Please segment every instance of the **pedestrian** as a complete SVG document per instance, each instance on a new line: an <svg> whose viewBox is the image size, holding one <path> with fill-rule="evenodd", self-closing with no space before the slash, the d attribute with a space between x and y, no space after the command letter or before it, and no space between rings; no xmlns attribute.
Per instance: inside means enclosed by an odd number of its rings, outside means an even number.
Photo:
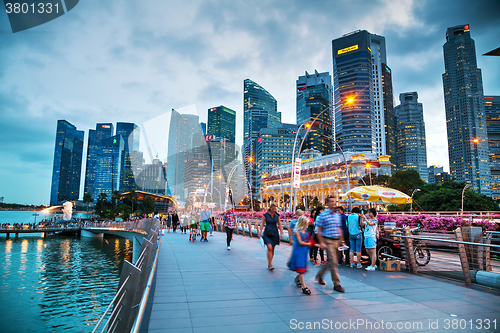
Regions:
<svg viewBox="0 0 500 333"><path fill-rule="evenodd" d="M212 216L210 219L210 236L213 236L214 225L215 223L215 218Z"/></svg>
<svg viewBox="0 0 500 333"><path fill-rule="evenodd" d="M278 231L278 227L282 236L283 232L283 229L280 222L280 218L276 208L276 204L271 204L271 205L267 212L263 215L259 230L258 237L262 237L265 245L266 243L267 249L268 269L273 270L274 268L272 262L274 255L275 246L279 245L280 239L280 234ZM263 233L264 226L265 228Z"/></svg>
<svg viewBox="0 0 500 333"><path fill-rule="evenodd" d="M310 249L310 255L311 259L315 264L319 263L322 265L326 264L324 256L324 250L318 247L314 247ZM317 233L316 228L317 230L316 221L317 219L320 214L324 209L323 207L318 207L315 211L312 224L308 229L308 230L312 235L313 239L315 243L319 243L319 240L317 236ZM317 256L319 250L320 257L320 261L318 263Z"/></svg>
<svg viewBox="0 0 500 333"><path fill-rule="evenodd" d="M297 222L298 218L303 215L304 212L300 209L297 209L296 212L296 219L290 221L288 228L289 239L290 245L292 245L293 247L294 240L293 236L295 227Z"/></svg>
<svg viewBox="0 0 500 333"><path fill-rule="evenodd" d="M194 241L193 242L196 240L197 230L197 220L194 214L192 214L189 218L190 236L190 241Z"/></svg>
<svg viewBox="0 0 500 333"><path fill-rule="evenodd" d="M326 270L330 270L332 281L334 285L333 290L343 293L345 290L341 285L338 270L338 264L337 253L340 243L344 244L342 231L340 217L335 208L335 198L330 196L326 200L326 205L328 209L321 213L316 220L317 232L316 232L319 242L321 248L326 249L327 253L327 264L322 266L316 277L317 282L321 285L326 285L323 279Z"/></svg>
<svg viewBox="0 0 500 333"><path fill-rule="evenodd" d="M310 235L307 229L309 223L309 219L304 216L300 216L297 221L294 231L293 235L294 241L291 257L288 264L289 269L298 273L297 277L295 278L295 282L298 287L302 288L302 292L310 296L311 292L307 287L305 283L304 275L307 271L307 262L308 248L311 244L310 239Z"/></svg>
<svg viewBox="0 0 500 333"><path fill-rule="evenodd" d="M203 241L208 242L207 238L207 234L209 230L209 220L211 216L211 213L206 204L201 211L200 216L200 223L201 237L200 241Z"/></svg>
<svg viewBox="0 0 500 333"><path fill-rule="evenodd" d="M168 213L167 216L167 229L169 233L170 231L172 219L170 213Z"/></svg>
<svg viewBox="0 0 500 333"><path fill-rule="evenodd" d="M175 233L179 222L179 218L176 211L174 211L172 215L172 220L173 232Z"/></svg>
<svg viewBox="0 0 500 333"><path fill-rule="evenodd" d="M349 233L347 225L347 217L344 212L344 208L342 206L338 206L337 211L340 215L341 222L342 226L343 238L344 236L345 244L346 246L350 246L349 241ZM349 256L349 251L344 250L340 250L342 251L339 251L338 262L339 265L343 263L344 262L346 266L349 265L350 261Z"/></svg>
<svg viewBox="0 0 500 333"><path fill-rule="evenodd" d="M350 248L349 255L350 253L350 267L355 267L355 263L357 268L362 268L361 261L361 250L363 238L360 225L361 219L361 212L359 207L354 207L351 212L347 219L347 225L349 230Z"/></svg>
<svg viewBox="0 0 500 333"><path fill-rule="evenodd" d="M181 220L181 232L186 235L189 224L189 216L185 214L183 214Z"/></svg>
<svg viewBox="0 0 500 333"><path fill-rule="evenodd" d="M363 220L365 225L364 234L364 242L365 248L369 256L371 261L371 265L365 268L368 271L373 271L377 268L376 263L376 255L377 237L377 233L378 221L376 218L377 212L375 208L369 208L368 213L369 217L367 220L366 216L363 216Z"/></svg>
<svg viewBox="0 0 500 333"><path fill-rule="evenodd" d="M234 220L235 220L233 209L229 208L224 215L225 227L225 229L227 237L227 250L231 250L230 245L232 238L233 233L235 226Z"/></svg>

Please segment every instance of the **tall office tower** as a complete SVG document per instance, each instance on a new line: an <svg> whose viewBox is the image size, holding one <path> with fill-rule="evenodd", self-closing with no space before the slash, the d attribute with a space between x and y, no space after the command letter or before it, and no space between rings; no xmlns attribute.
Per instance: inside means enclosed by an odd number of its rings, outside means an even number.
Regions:
<svg viewBox="0 0 500 333"><path fill-rule="evenodd" d="M500 199L500 96L484 96L484 103L486 116L486 120L488 140L491 173L492 197L495 201Z"/></svg>
<svg viewBox="0 0 500 333"><path fill-rule="evenodd" d="M396 127L396 166L398 170L402 170L413 169L417 170L421 178L426 182L428 181L427 158L426 149L425 126L423 115L423 104L418 102L418 96L417 92L400 93L400 105L395 107Z"/></svg>
<svg viewBox="0 0 500 333"><path fill-rule="evenodd" d="M142 166L142 160L140 164L141 165L133 164L138 162L129 154L134 151L138 153L140 142L140 127L133 123L117 122L116 134L120 134L124 142L124 151L122 155L123 160L122 163L122 178L120 186L120 191L127 192L133 189L137 189L135 178L139 174L134 172Z"/></svg>
<svg viewBox="0 0 500 333"><path fill-rule="evenodd" d="M97 160L97 156L102 150L102 144L103 140L113 136L114 134L114 127L112 123L96 123L96 130L89 129L88 143L87 148L87 157L85 177L85 185L84 192L90 194L92 198L96 201L99 193L95 194L95 185Z"/></svg>
<svg viewBox="0 0 500 333"><path fill-rule="evenodd" d="M65 120L58 120L55 144L53 170L51 188L50 204L53 205L59 204L65 201L76 201L79 197L81 172L83 149L84 131L77 130L75 126Z"/></svg>
<svg viewBox="0 0 500 333"><path fill-rule="evenodd" d="M444 172L442 166L438 166L435 165L431 166L430 166L426 169L428 169L428 183L435 183L435 177L437 174L441 174Z"/></svg>
<svg viewBox="0 0 500 333"><path fill-rule="evenodd" d="M388 76L386 70L387 65L385 43L385 37L359 30L342 36L332 41L333 63L333 78L335 111L334 115L335 125L334 129L336 139L343 150L370 151L382 155L386 154L387 134L385 110L388 109L390 118L390 101L385 102L393 96L384 95L385 91L388 95L392 89L392 83Z"/></svg>
<svg viewBox="0 0 500 333"><path fill-rule="evenodd" d="M142 171L138 176L136 180L137 184L141 191L162 195L165 194L166 186L166 177L165 170L161 161L157 158L152 160L151 164L147 164L143 165Z"/></svg>
<svg viewBox="0 0 500 333"><path fill-rule="evenodd" d="M200 122L200 124L203 134L206 135L207 131L207 124L203 122Z"/></svg>
<svg viewBox="0 0 500 333"><path fill-rule="evenodd" d="M384 109L383 107L384 120L384 124L385 132L384 130L385 140L385 154L391 156L390 160L392 165L395 166L396 152L396 124L395 120L392 82L392 77L391 70L384 62L382 65L382 78Z"/></svg>
<svg viewBox="0 0 500 333"><path fill-rule="evenodd" d="M120 191L122 166L123 158L124 142L120 134L116 135L102 140L100 150L96 155L95 179L94 190L94 201L97 201L98 196L102 193L106 193L109 199L112 196L114 191Z"/></svg>
<svg viewBox="0 0 500 333"><path fill-rule="evenodd" d="M180 114L172 108L170 123L168 148L167 167L167 175L168 189L170 190L170 194L177 196L182 200L186 197L184 186L184 179L185 161L188 155L190 155L192 151L192 138L195 133L201 133L202 129L199 122L199 116L191 114Z"/></svg>
<svg viewBox="0 0 500 333"><path fill-rule="evenodd" d="M244 160L246 181L250 184L244 188L251 189L252 197L257 193L256 178L256 142L259 132L262 128L279 128L281 123L281 113L277 111L277 101L270 93L257 83L249 79L244 79L244 103L243 107L244 113L244 131L243 150L245 153Z"/></svg>
<svg viewBox="0 0 500 333"><path fill-rule="evenodd" d="M333 136L332 125L333 113L331 109L332 101L332 90L331 77L328 72L318 73L315 69L315 73L311 75L306 71L304 76L300 76L296 82L297 89L296 113L297 124L300 126L306 122L312 122L324 109L331 108L324 112L314 123L312 127L309 131L308 135L302 146L303 150L312 148L318 150L324 155L328 155L333 152L331 140L319 137L322 136Z"/></svg>
<svg viewBox="0 0 500 333"><path fill-rule="evenodd" d="M477 68L477 64L474 41L470 36L469 25L463 25L448 28L446 35L446 42L443 46L445 67L445 72L442 76L443 80L448 140L449 160L451 176L459 182L465 182L470 185L474 191L491 196L491 174L485 113L484 108L482 78L481 70Z"/></svg>

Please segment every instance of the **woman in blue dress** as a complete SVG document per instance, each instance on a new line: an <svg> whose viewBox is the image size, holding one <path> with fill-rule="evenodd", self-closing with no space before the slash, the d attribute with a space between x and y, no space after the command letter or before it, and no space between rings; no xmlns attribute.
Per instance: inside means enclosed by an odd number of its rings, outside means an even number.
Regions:
<svg viewBox="0 0 500 333"><path fill-rule="evenodd" d="M310 296L311 292L307 287L305 283L304 275L307 271L307 265L308 249L310 245L310 235L307 229L309 224L309 220L306 216L301 216L298 220L293 235L294 242L291 257L288 264L289 269L298 273L297 277L295 278L295 282L298 287L302 287L302 292Z"/></svg>
<svg viewBox="0 0 500 333"><path fill-rule="evenodd" d="M263 238L264 244L266 244L267 248L268 269L273 270L274 268L272 262L274 255L274 250L276 245L279 245L280 239L280 233L283 234L283 229L280 220L279 213L278 215L276 207L273 203L264 215L263 215L259 230L258 236ZM280 232L281 233L277 232L279 227ZM263 233L264 226L265 228Z"/></svg>

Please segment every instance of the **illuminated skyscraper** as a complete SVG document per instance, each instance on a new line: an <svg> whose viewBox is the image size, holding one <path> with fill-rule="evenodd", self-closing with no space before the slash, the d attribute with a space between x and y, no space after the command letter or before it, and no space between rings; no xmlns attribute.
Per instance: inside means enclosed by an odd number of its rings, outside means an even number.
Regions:
<svg viewBox="0 0 500 333"><path fill-rule="evenodd" d="M58 120L57 127L54 156L53 169L51 188L50 204L53 205L59 204L65 201L75 201L79 199L80 183L82 161L83 149L84 131L77 130L75 126L65 120Z"/></svg>
<svg viewBox="0 0 500 333"><path fill-rule="evenodd" d="M94 200L94 202L97 201L97 197L99 193L95 193L95 184L96 174L97 160L97 156L102 150L102 144L103 140L113 136L114 134L114 127L112 123L96 123L96 130L90 129L89 132L87 150L87 159L85 175L85 186L84 193L89 193Z"/></svg>
<svg viewBox="0 0 500 333"><path fill-rule="evenodd" d="M297 89L296 94L296 111L297 123L299 126L307 121L311 122L324 110L328 108L332 105L332 88L331 77L329 72L319 73L315 70L315 74L310 74L306 71L304 76L300 76L296 82ZM333 111L330 109L322 114L314 123L312 127L309 131L308 135L302 146L302 150L314 148L319 151L324 155L328 155L332 153L332 144L331 140L320 138L320 136L332 136L332 117Z"/></svg>
<svg viewBox="0 0 500 333"><path fill-rule="evenodd" d="M491 174L485 112L481 70L477 66L476 54L474 41L470 35L469 25L462 25L448 28L446 35L446 42L443 46L445 67L445 72L442 76L443 80L450 169L451 176L459 182L465 182L470 185L474 191L491 196Z"/></svg>
<svg viewBox="0 0 500 333"><path fill-rule="evenodd" d="M133 123L117 122L116 133L120 135L124 141L124 150L122 156L123 160L122 165L120 192L127 192L133 189L137 189L135 177L137 177L142 167L142 160L137 160L132 152L138 152L140 143L140 127Z"/></svg>
<svg viewBox="0 0 500 333"><path fill-rule="evenodd" d="M118 191L120 190L122 166L124 146L124 142L120 134L102 140L100 150L96 155L95 179L94 190L94 200L95 202L101 193L106 193L108 198L112 197L114 191Z"/></svg>
<svg viewBox="0 0 500 333"><path fill-rule="evenodd" d="M400 105L395 107L396 125L396 169L401 170L416 169L419 173L421 178L426 182L428 181L428 174L426 148L425 125L423 117L423 107L422 103L418 103L418 96L417 92L400 93Z"/></svg>
<svg viewBox="0 0 500 333"><path fill-rule="evenodd" d="M484 103L486 116L486 120L488 140L491 173L492 197L495 201L500 199L500 96L484 96Z"/></svg>

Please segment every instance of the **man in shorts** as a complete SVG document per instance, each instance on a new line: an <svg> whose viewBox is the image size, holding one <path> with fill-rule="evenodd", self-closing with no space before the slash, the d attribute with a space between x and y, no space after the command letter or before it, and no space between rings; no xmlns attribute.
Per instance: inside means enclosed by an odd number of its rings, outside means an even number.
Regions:
<svg viewBox="0 0 500 333"><path fill-rule="evenodd" d="M211 216L211 212L209 211L207 206L205 205L202 210L200 214L200 223L201 237L200 241L203 241L208 242L207 237L207 232L209 231L210 225L209 220Z"/></svg>

